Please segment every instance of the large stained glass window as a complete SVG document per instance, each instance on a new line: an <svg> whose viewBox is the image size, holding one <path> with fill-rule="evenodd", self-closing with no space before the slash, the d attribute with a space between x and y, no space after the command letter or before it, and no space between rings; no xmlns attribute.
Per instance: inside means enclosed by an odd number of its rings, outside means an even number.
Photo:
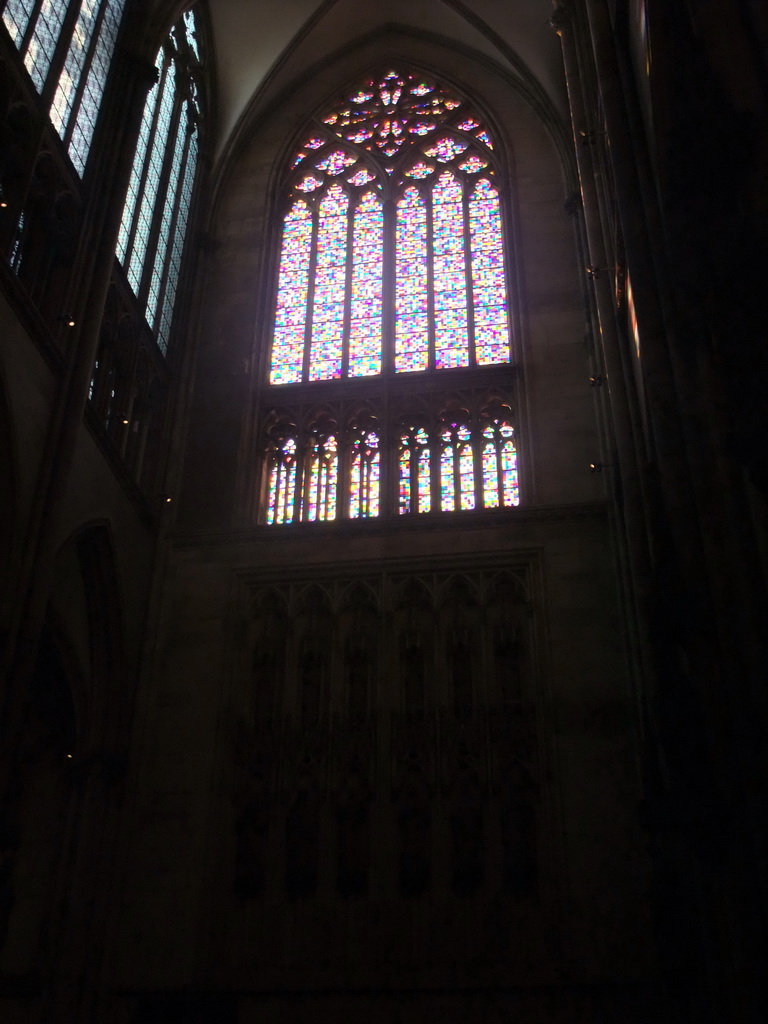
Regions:
<svg viewBox="0 0 768 1024"><path fill-rule="evenodd" d="M188 12L176 25L158 54L156 62L157 84L151 89L146 102L118 238L117 256L163 353L167 350L197 163L200 106L198 85L201 69L193 12Z"/></svg>
<svg viewBox="0 0 768 1024"><path fill-rule="evenodd" d="M51 121L65 144L76 171L83 175L126 0L6 0L2 12L3 23L23 57L24 64L37 91L52 96L49 110Z"/></svg>
<svg viewBox="0 0 768 1024"><path fill-rule="evenodd" d="M498 162L491 134L467 101L419 75L388 71L346 95L343 101L312 124L293 158L284 219L270 363L270 382L274 385L506 363L511 358L501 203L497 184Z"/></svg>
<svg viewBox="0 0 768 1024"><path fill-rule="evenodd" d="M337 426L324 437L308 428L279 444L267 443L264 506L268 523L452 512L509 507L518 504L517 461L511 407L494 419L479 400L476 408L441 412L436 390L472 375L472 384L510 378L511 344L500 156L490 128L470 100L418 73L388 69L364 81L309 124L290 161L282 213L275 304L270 330L267 376L274 400L327 401ZM343 422L345 405L336 396L351 394L370 400L369 419ZM431 397L412 418L397 397L419 389L422 380ZM291 415L297 423L303 416L296 407Z"/></svg>

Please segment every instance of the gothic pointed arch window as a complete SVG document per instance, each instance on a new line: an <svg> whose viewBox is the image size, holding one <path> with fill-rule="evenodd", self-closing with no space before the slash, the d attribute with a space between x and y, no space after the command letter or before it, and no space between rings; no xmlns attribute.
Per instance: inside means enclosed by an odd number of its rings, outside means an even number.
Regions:
<svg viewBox="0 0 768 1024"><path fill-rule="evenodd" d="M194 11L188 11L176 24L160 49L155 62L157 81L147 96L115 253L162 352L167 350L197 167L201 111L200 84L202 69Z"/></svg>
<svg viewBox="0 0 768 1024"><path fill-rule="evenodd" d="M517 505L517 484L510 485L513 420L507 420L506 477L498 457L495 477L483 448L483 395L475 386L502 378L511 386L513 369L502 161L491 130L475 104L455 90L415 71L389 68L362 81L309 123L290 161L285 180L276 291L265 372L270 389L282 397L354 392L364 383L372 397L377 429L365 436L347 426L333 440L342 456L335 464L338 499L322 518L365 518ZM457 375L472 383L473 400L456 423L440 411L411 418L398 408L398 395L421 381L433 395L442 387L452 387ZM267 446L266 522L278 522L273 505L274 447ZM305 472L296 485L302 520L319 479ZM502 452L499 430L486 442ZM433 410L442 408L439 398L430 403Z"/></svg>
<svg viewBox="0 0 768 1024"><path fill-rule="evenodd" d="M6 0L2 5L2 21L13 42L19 51L34 86L48 105L50 119L65 145L76 172L83 175L114 51L126 0Z"/></svg>

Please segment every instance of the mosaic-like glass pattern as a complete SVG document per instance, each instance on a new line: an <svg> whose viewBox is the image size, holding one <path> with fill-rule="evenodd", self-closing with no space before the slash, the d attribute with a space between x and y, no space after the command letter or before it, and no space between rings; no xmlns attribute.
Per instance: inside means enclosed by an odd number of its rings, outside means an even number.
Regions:
<svg viewBox="0 0 768 1024"><path fill-rule="evenodd" d="M315 273L310 351L309 380L323 380L341 377L343 353L345 300L347 274L348 196L338 184L334 184L325 195L319 207L316 269Z"/></svg>
<svg viewBox="0 0 768 1024"><path fill-rule="evenodd" d="M371 518L379 515L380 454L378 434L373 430L361 431L353 440L350 455L350 490L349 513L351 518Z"/></svg>
<svg viewBox="0 0 768 1024"><path fill-rule="evenodd" d="M285 219L284 224L272 358L271 384L278 384L301 381L305 343L305 331L312 235L313 230L311 210L304 202L298 201L291 209Z"/></svg>
<svg viewBox="0 0 768 1024"><path fill-rule="evenodd" d="M308 463L302 496L301 519L307 521L324 521L336 519L337 494L338 456L336 437L332 435L325 437L315 435L308 458Z"/></svg>
<svg viewBox="0 0 768 1024"><path fill-rule="evenodd" d="M281 449L273 454L269 471L266 520L268 524L277 523L288 523L293 522L295 503L297 465L297 448L295 439L289 438L283 442Z"/></svg>
<svg viewBox="0 0 768 1024"><path fill-rule="evenodd" d="M483 503L485 507L516 506L519 502L519 495L516 448L514 442L514 432L511 425L503 421L487 424L483 432L482 467L483 483Z"/></svg>
<svg viewBox="0 0 768 1024"><path fill-rule="evenodd" d="M453 424L441 432L440 463L440 506L442 511L469 510L475 507L474 463L470 428L465 424Z"/></svg>
<svg viewBox="0 0 768 1024"><path fill-rule="evenodd" d="M464 233L464 203L461 183L449 172L443 172L433 190L433 252L435 364L438 368L466 366L469 360L469 347Z"/></svg>
<svg viewBox="0 0 768 1024"><path fill-rule="evenodd" d="M176 205L176 191L179 186L185 147L187 113L185 102L183 116L175 125L175 143L173 147L173 160L161 218L160 228L157 240L156 258L153 263L148 292L146 316L149 325L154 331L158 310L158 303L166 265L166 256L171 237L172 223Z"/></svg>
<svg viewBox="0 0 768 1024"><path fill-rule="evenodd" d="M397 205L396 244L396 307L395 330L395 368L398 373L423 370L427 368L429 356L428 278L427 257L427 213L425 204L416 188L407 188Z"/></svg>
<svg viewBox="0 0 768 1024"><path fill-rule="evenodd" d="M431 481L429 440L426 430L422 427L414 427L400 437L399 464L399 497L398 510L400 514L419 513L429 512L431 508Z"/></svg>
<svg viewBox="0 0 768 1024"><path fill-rule="evenodd" d="M273 348L272 383L283 383L378 375L394 361L395 373L440 370L509 360L508 321L498 192L490 182L492 156L481 156L466 132L489 144L491 140L474 111L431 81L390 70L355 89L322 118L322 126L301 145L292 166L302 165L315 148L315 169L292 178L292 197L305 196L317 223L310 244L314 269L302 322L293 324L290 345L285 324L277 316ZM377 160L380 173L403 175L393 206L383 203L387 193L376 173ZM306 349L302 358L297 354L303 326ZM360 198L357 191L375 183L376 190ZM299 288L294 315L306 296ZM394 297L394 310L387 309L387 293ZM384 283L395 278L392 292L385 292ZM475 187L470 177L485 172ZM368 151L362 164L357 146ZM332 179L343 174L345 185Z"/></svg>
<svg viewBox="0 0 768 1024"><path fill-rule="evenodd" d="M475 341L475 357L479 366L509 361L509 336L501 218L498 192L487 179L482 179L474 189L469 202L469 217L472 258L472 276Z"/></svg>
<svg viewBox="0 0 768 1024"><path fill-rule="evenodd" d="M458 165L461 170L471 174L477 173L488 166L488 161L482 159L476 155L471 155L463 162Z"/></svg>
<svg viewBox="0 0 768 1024"><path fill-rule="evenodd" d="M427 164L423 162L418 162L404 172L407 176L419 179L424 179L434 172L435 168L434 165Z"/></svg>
<svg viewBox="0 0 768 1024"><path fill-rule="evenodd" d="M335 151L316 163L316 167L320 170L324 170L331 175L336 175L340 174L348 167L355 163L357 158L342 151Z"/></svg>
<svg viewBox="0 0 768 1024"><path fill-rule="evenodd" d="M381 373L382 329L382 295L383 217L382 204L375 194L369 192L363 196L354 213L351 300L351 312L348 373L350 377L375 375Z"/></svg>
<svg viewBox="0 0 768 1024"><path fill-rule="evenodd" d="M451 137L443 137L437 141L435 145L428 148L424 151L427 156L432 157L443 163L447 163L453 160L457 156L464 152L468 148L468 144L462 140Z"/></svg>

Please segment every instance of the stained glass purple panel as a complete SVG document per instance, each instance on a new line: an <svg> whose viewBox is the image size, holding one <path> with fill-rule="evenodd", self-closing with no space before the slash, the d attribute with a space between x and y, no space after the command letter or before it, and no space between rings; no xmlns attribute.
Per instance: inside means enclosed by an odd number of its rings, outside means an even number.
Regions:
<svg viewBox="0 0 768 1024"><path fill-rule="evenodd" d="M338 184L333 184L320 203L317 239L317 261L315 275L309 375L309 380L323 380L341 377L344 333L344 320L347 271L348 196Z"/></svg>
<svg viewBox="0 0 768 1024"><path fill-rule="evenodd" d="M397 205L396 250L396 312L395 335L396 357L395 368L397 372L419 371L427 368L429 351L427 277L427 218L426 207L416 188L407 188Z"/></svg>
<svg viewBox="0 0 768 1024"><path fill-rule="evenodd" d="M365 193L355 211L353 221L353 254L351 300L351 314L348 375L352 377L374 375L381 373L382 290L383 212L381 203L374 193Z"/></svg>
<svg viewBox="0 0 768 1024"><path fill-rule="evenodd" d="M437 368L468 366L469 352L464 238L464 211L461 184L451 173L443 172L433 190L433 243L435 364Z"/></svg>
<svg viewBox="0 0 768 1024"><path fill-rule="evenodd" d="M481 179L475 188L469 201L469 216L472 257L472 272L475 336L475 358L479 365L507 362L510 356L509 337L501 221L498 192L487 179Z"/></svg>
<svg viewBox="0 0 768 1024"><path fill-rule="evenodd" d="M277 384L297 382L302 379L302 375L307 309L309 272L312 237L312 215L305 202L299 201L294 205L285 219L280 267L270 383Z"/></svg>

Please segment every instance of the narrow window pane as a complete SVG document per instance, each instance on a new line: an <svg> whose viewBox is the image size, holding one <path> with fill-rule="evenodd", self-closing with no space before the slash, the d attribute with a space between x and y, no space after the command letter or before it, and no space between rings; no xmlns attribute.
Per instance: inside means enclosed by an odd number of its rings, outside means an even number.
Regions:
<svg viewBox="0 0 768 1024"><path fill-rule="evenodd" d="M440 177L433 190L434 309L435 333L435 364L437 368L467 366L469 357L464 235L464 219L461 183L446 171Z"/></svg>
<svg viewBox="0 0 768 1024"><path fill-rule="evenodd" d="M270 383L278 384L301 381L305 338L305 324L307 312L309 272L312 237L312 213L304 202L298 201L291 209L285 219L284 224L272 357Z"/></svg>
<svg viewBox="0 0 768 1024"><path fill-rule="evenodd" d="M379 513L379 470L380 464L379 441L377 434L373 431L368 431L353 441L351 453L350 480L350 518L376 517Z"/></svg>
<svg viewBox="0 0 768 1024"><path fill-rule="evenodd" d="M69 5L63 0L44 0L42 4L24 60L25 65L39 93L43 90L64 19Z"/></svg>
<svg viewBox="0 0 768 1024"><path fill-rule="evenodd" d="M416 427L402 435L400 441L399 466L399 514L406 514L414 512L422 513L429 512L431 507L430 464L429 438L423 427Z"/></svg>
<svg viewBox="0 0 768 1024"><path fill-rule="evenodd" d="M294 511L297 459L296 442L292 437L284 441L281 449L275 452L270 469L268 495L267 524L292 522Z"/></svg>
<svg viewBox="0 0 768 1024"><path fill-rule="evenodd" d="M319 213L317 253L317 265L315 275L309 375L309 380L323 380L341 377L345 299L347 270L347 254L348 196L339 185L333 185L320 204Z"/></svg>
<svg viewBox="0 0 768 1024"><path fill-rule="evenodd" d="M196 127L190 137L184 178L179 199L178 211L166 280L162 315L158 330L158 344L164 353L167 349L184 244L196 169L198 140Z"/></svg>
<svg viewBox="0 0 768 1024"><path fill-rule="evenodd" d="M5 25L16 47L20 48L35 5L35 0L8 0L2 16Z"/></svg>
<svg viewBox="0 0 768 1024"><path fill-rule="evenodd" d="M335 436L330 436L324 439L315 436L309 455L309 462L302 499L302 519L310 521L334 520L336 515L338 455Z"/></svg>
<svg viewBox="0 0 768 1024"><path fill-rule="evenodd" d="M148 292L146 316L149 326L154 330L157 320L158 304L167 258L176 204L176 198L179 187L186 140L187 105L185 101L180 116L175 125L176 133L172 164L166 190L157 244Z"/></svg>
<svg viewBox="0 0 768 1024"><path fill-rule="evenodd" d="M441 490L441 510L452 511L458 508L467 510L475 508L475 493L473 455L470 430L466 425L460 424L444 429L441 435L440 470Z"/></svg>
<svg viewBox="0 0 768 1024"><path fill-rule="evenodd" d="M85 62L88 48L96 26L100 5L98 0L82 0L76 24L68 49L64 64L55 93L50 113L51 121L61 137L64 137L71 110L76 98L77 90Z"/></svg>
<svg viewBox="0 0 768 1024"><path fill-rule="evenodd" d="M90 66L86 78L81 101L78 109L69 147L69 154L74 166L81 175L84 171L115 47L125 0L110 0L104 15L96 41Z"/></svg>
<svg viewBox="0 0 768 1024"><path fill-rule="evenodd" d="M474 190L469 205L469 213L472 259L472 273L475 331L475 354L478 365L506 362L509 360L509 333L500 211L498 193L487 179L482 179Z"/></svg>
<svg viewBox="0 0 768 1024"><path fill-rule="evenodd" d="M158 86L150 90L145 104L139 138L135 155L125 204L123 212L116 253L121 263L125 264L131 232L140 191L140 184L148 149L158 96L161 90ZM164 54L161 50L156 61L158 80L162 81L162 67Z"/></svg>
<svg viewBox="0 0 768 1024"><path fill-rule="evenodd" d="M149 241L152 218L156 200L167 140L171 131L175 81L175 65L170 61L165 77L154 139L149 159L149 163L139 209L133 248L127 273L128 279L135 293L139 291L146 252Z"/></svg>
<svg viewBox="0 0 768 1024"><path fill-rule="evenodd" d="M396 317L395 336L396 358L395 368L397 372L424 371L428 365L427 233L426 207L417 189L408 187L397 205L396 250Z"/></svg>
<svg viewBox="0 0 768 1024"><path fill-rule="evenodd" d="M348 372L350 377L375 375L381 373L382 283L383 214L381 201L372 193L366 193L354 212L351 316Z"/></svg>
<svg viewBox="0 0 768 1024"><path fill-rule="evenodd" d="M485 507L513 506L519 504L519 498L516 451L514 441L514 432L512 426L505 422L496 421L487 425L483 431L482 467L483 479L483 503Z"/></svg>

